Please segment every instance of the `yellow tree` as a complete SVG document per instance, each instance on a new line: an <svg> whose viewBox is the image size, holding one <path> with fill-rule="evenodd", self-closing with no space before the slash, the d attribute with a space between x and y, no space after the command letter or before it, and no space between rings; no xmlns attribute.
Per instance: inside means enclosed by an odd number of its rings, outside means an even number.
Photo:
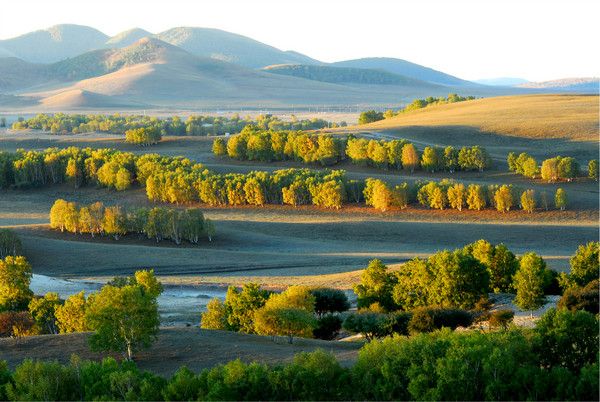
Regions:
<svg viewBox="0 0 600 402"><path fill-rule="evenodd" d="M409 143L403 146L402 151L402 163L404 170L408 170L412 173L419 164L419 156L417 151L413 144Z"/></svg>

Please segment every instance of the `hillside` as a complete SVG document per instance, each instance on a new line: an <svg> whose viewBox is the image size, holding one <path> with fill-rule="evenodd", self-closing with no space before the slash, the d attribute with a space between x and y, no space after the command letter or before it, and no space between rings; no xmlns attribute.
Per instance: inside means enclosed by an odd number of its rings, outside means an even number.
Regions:
<svg viewBox="0 0 600 402"><path fill-rule="evenodd" d="M364 58L337 62L330 64L339 67L344 67L368 69L377 69L419 80L426 81L437 84L452 86L476 86L476 84L424 66L400 59L380 57L375 58Z"/></svg>
<svg viewBox="0 0 600 402"><path fill-rule="evenodd" d="M525 79L521 78L513 77L499 77L495 78L489 78L476 80L472 81L479 84L497 86L515 86L528 83L529 81Z"/></svg>
<svg viewBox="0 0 600 402"><path fill-rule="evenodd" d="M157 38L171 44L179 47L197 56L214 58L252 68L258 68L275 64L300 63L306 63L310 64L319 62L307 56L294 52L286 52L244 36L216 29L187 27L178 27L157 34Z"/></svg>
<svg viewBox="0 0 600 402"><path fill-rule="evenodd" d="M598 141L598 114L599 96L571 95L529 95L527 96L513 96L489 98L430 107L400 115L389 119L354 128L360 130L413 130L417 127L424 128L436 128L443 132L445 128L468 130L505 136L540 139L564 139L572 141Z"/></svg>
<svg viewBox="0 0 600 402"><path fill-rule="evenodd" d="M263 71L271 73L291 76L323 82L380 85L408 85L428 87L435 87L435 85L426 82L380 70L356 68L304 65L284 64L286 65L276 65L263 68Z"/></svg>
<svg viewBox="0 0 600 402"><path fill-rule="evenodd" d="M109 36L93 28L85 26L65 24L63 25L58 25L45 29L32 32L10 39L4 40L0 40L0 47L14 56L29 62L38 63L50 63L76 56L85 52L103 47ZM0 51L0 55L4 52Z"/></svg>
<svg viewBox="0 0 600 402"><path fill-rule="evenodd" d="M143 29L139 28L134 28L129 30L122 32L110 38L106 43L106 47L113 48L118 47L120 48L132 45L139 40L145 37L153 36L153 34Z"/></svg>

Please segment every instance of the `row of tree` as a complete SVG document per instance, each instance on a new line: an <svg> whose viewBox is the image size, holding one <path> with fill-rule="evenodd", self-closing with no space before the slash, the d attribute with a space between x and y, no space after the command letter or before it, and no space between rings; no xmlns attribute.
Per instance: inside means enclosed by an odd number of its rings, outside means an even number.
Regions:
<svg viewBox="0 0 600 402"><path fill-rule="evenodd" d="M27 129L38 129L57 134L96 132L103 132L119 134L125 134L128 130L145 129L156 131L161 135L222 135L226 133L239 133L245 126L255 126L264 130L311 130L337 126L338 125L318 118L298 120L293 114L288 122L270 114L262 114L253 118L249 116L242 118L236 113L232 117L191 115L185 121L177 116L164 118L142 115L125 115L115 114L111 115L93 114L89 115L56 113L52 115L48 114L39 114L29 119L20 118L11 127L16 130Z"/></svg>
<svg viewBox="0 0 600 402"><path fill-rule="evenodd" d="M369 343L360 350L356 362L350 367L342 366L333 354L320 350L296 355L292 362L275 365L234 361L195 373L183 366L171 378L164 378L138 369L133 362L118 363L110 357L101 362L73 360L68 364L26 360L13 370L0 362L0 400L162 400L176 401L195 400L485 400L599 400L598 332L598 319L590 313L551 309L540 318L535 329L514 329L491 332L459 332L441 331L409 337L396 337Z"/></svg>
<svg viewBox="0 0 600 402"><path fill-rule="evenodd" d="M571 181L581 175L580 165L574 157L564 157L558 156L544 160L540 167L534 157L524 152L518 155L512 152L508 154L507 161L509 170L518 174L531 178L536 178L540 177L543 181L554 182L562 180ZM598 181L598 160L593 159L588 162L588 170L587 174L590 179Z"/></svg>
<svg viewBox="0 0 600 402"><path fill-rule="evenodd" d="M364 111L359 115L358 124L366 124L394 117L402 113L421 109L431 105L436 105L466 101L475 99L475 97L471 96L464 97L454 93L448 95L448 97L428 97L424 99L415 99L408 105L402 109L397 110L397 111L389 109L384 112L380 112L373 110Z"/></svg>
<svg viewBox="0 0 600 402"><path fill-rule="evenodd" d="M419 168L429 172L443 171L454 172L460 170L466 171L475 170L482 171L489 168L492 163L487 151L480 146L464 147L458 150L451 146L444 148L426 146L421 155L414 145L404 139L392 140L380 140L352 137L345 138L327 135L308 134L303 132L263 131L247 127L239 134L228 139L218 138L213 141L213 153L218 156L226 156L240 160L256 160L265 162L291 160L307 163L319 163L324 166L330 166L348 158L355 164L383 169L402 169L412 172Z"/></svg>
<svg viewBox="0 0 600 402"><path fill-rule="evenodd" d="M426 182L420 181L411 186L406 183L400 185L392 186L381 180L368 178L365 182L365 187L363 192L365 203L381 211L385 211L393 207L404 209L410 204L416 202L425 207L442 210L448 208L459 210L467 209L479 211L489 206L501 212L506 212L520 205L521 209L531 213L539 207L548 210L550 206L547 193L543 192L538 196L534 190L528 189L521 192L511 185L492 185L486 186L475 184L465 184L447 180ZM554 196L554 204L557 209L564 210L567 205L567 199L566 192L559 187Z"/></svg>
<svg viewBox="0 0 600 402"><path fill-rule="evenodd" d="M349 180L343 170L317 171L306 169L288 169L265 172L256 171L245 174L216 174L205 169L203 165L181 157L169 157L152 154L137 155L110 149L71 148L61 149L51 148L41 152L20 150L15 153L0 152L0 188L22 188L69 182L76 188L87 185L96 185L115 189L119 191L128 189L135 185L145 187L148 199L152 201L184 204L200 201L213 206L247 204L261 206L265 204L312 205L327 208L341 208L345 202L366 203L384 211L392 207L402 208L417 202L429 208L442 209L449 207L459 210L465 208L480 210L489 206L501 211L511 210L520 202L523 210L532 211L539 206L549 209L548 195L543 191L538 198L533 190L519 191L511 186L504 185L496 186L467 185L446 180L439 182L418 182L412 185L405 184L393 186L376 179ZM565 191L558 189L554 199L556 208L565 209L567 201Z"/></svg>
<svg viewBox="0 0 600 402"><path fill-rule="evenodd" d="M526 253L518 258L503 244L493 245L483 239L474 243L452 252L446 250L434 254L426 259L416 258L403 265L400 270L392 272L379 260L373 260L362 274L360 283L354 286L354 290L357 295L359 308L374 308L386 311L409 310L419 307L434 306L469 309L475 308L480 301L487 299L488 292L516 292L515 304L524 310L533 310L545 304L545 294L558 294L563 289L585 286L600 276L599 257L600 243L594 242L580 246L571 260L571 274L558 274L548 268L541 257L532 252Z"/></svg>
<svg viewBox="0 0 600 402"><path fill-rule="evenodd" d="M205 236L211 241L215 233L214 226L209 219L205 219L201 210L196 208L182 209L165 208L161 207L147 208L140 207L127 209L120 206L105 206L100 202L96 202L89 205L80 205L75 202L69 202L62 199L57 199L51 208L49 216L51 228L74 233L97 235L104 235L113 236L116 240L129 233L145 234L149 239L154 238L158 242L164 239L169 239L179 245L184 239L195 245Z"/></svg>

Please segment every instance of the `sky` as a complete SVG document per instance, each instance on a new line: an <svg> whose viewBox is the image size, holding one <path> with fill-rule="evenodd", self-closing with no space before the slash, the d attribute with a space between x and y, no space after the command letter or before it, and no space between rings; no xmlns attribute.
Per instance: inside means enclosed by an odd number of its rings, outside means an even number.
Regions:
<svg viewBox="0 0 600 402"><path fill-rule="evenodd" d="M70 23L92 26L111 36L136 26L155 33L177 26L192 26L216 28L244 35L284 50L294 50L325 62L365 57L396 57L420 64L469 80L499 77L517 77L535 81L572 77L600 76L600 52L598 48L598 18L600 14L600 0L422 0L416 1L388 0L92 0L7 0L2 6L0 16L0 40L57 24Z"/></svg>

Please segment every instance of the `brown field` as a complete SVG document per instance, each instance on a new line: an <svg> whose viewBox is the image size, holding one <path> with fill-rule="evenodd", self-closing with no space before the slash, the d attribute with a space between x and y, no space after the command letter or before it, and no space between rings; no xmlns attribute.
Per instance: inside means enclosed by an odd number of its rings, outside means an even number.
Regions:
<svg viewBox="0 0 600 402"><path fill-rule="evenodd" d="M247 362L257 361L268 364L277 364L291 361L296 353L312 351L319 348L334 354L343 365L351 365L355 360L362 343L344 342L332 342L309 339L296 339L292 345L287 343L287 339L277 338L274 343L269 337L222 331L209 331L191 327L189 328L161 328L157 341L150 349L139 353L135 359L139 368L165 376L171 376L180 366L185 365L195 372L237 359ZM18 339L0 338L0 356L13 368L23 360L27 358L49 360L57 360L66 364L74 353L84 359L101 360L105 355L91 352L87 343L88 333L73 334L36 336Z"/></svg>

